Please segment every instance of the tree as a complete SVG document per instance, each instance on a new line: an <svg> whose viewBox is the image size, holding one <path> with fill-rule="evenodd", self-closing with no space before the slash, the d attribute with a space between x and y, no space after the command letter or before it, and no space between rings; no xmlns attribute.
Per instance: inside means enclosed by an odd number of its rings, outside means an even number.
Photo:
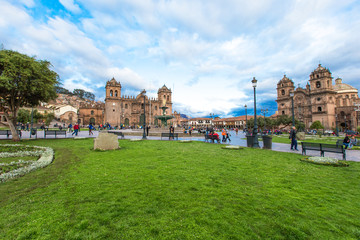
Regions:
<svg viewBox="0 0 360 240"><path fill-rule="evenodd" d="M46 113L45 117L44 115L45 119L45 125L49 126L51 122L55 117L54 113L50 112L48 113Z"/></svg>
<svg viewBox="0 0 360 240"><path fill-rule="evenodd" d="M31 115L29 110L21 109L18 111L17 120L17 121L26 124L24 123L30 122L31 118Z"/></svg>
<svg viewBox="0 0 360 240"><path fill-rule="evenodd" d="M64 88L59 86L55 86L56 93L63 94L73 95L73 93L68 90Z"/></svg>
<svg viewBox="0 0 360 240"><path fill-rule="evenodd" d="M90 101L95 101L95 95L93 93L89 92L85 92L84 94L84 98L87 99L92 100Z"/></svg>
<svg viewBox="0 0 360 240"><path fill-rule="evenodd" d="M320 130L318 129L324 129L324 127L321 123L320 121L316 121L312 123L310 127L312 129Z"/></svg>
<svg viewBox="0 0 360 240"><path fill-rule="evenodd" d="M4 109L4 113L6 117L13 136L13 141L19 141L20 139L15 128L17 121L17 114L20 107L27 106L36 106L41 102L45 102L56 98L55 86L58 82L58 74L50 69L51 63L45 60L37 60L33 57L28 56L15 51L2 49L0 52L0 108Z"/></svg>
<svg viewBox="0 0 360 240"><path fill-rule="evenodd" d="M78 98L84 99L85 91L86 90L80 89L74 89L73 92L74 95L80 97Z"/></svg>

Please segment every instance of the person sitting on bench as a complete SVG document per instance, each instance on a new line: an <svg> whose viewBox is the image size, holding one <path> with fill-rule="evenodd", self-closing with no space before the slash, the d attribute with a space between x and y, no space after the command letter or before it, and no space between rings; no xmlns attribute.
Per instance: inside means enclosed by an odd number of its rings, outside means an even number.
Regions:
<svg viewBox="0 0 360 240"><path fill-rule="evenodd" d="M343 141L343 145L345 146L345 150L346 149L349 147L350 141L349 137L347 134Z"/></svg>

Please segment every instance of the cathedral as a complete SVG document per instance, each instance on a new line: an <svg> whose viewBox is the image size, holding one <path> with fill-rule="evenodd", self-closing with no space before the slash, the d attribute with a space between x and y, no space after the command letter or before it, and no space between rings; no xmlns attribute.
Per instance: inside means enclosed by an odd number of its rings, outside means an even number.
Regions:
<svg viewBox="0 0 360 240"><path fill-rule="evenodd" d="M135 96L121 96L121 84L113 78L106 83L106 92L104 116L104 121L112 126L118 126L122 125L129 126L142 126L144 123L144 107L145 109L145 116L146 125L158 125L156 116L162 115L162 111L161 107L165 106L168 107L165 112L166 115L172 115L172 91L164 85L158 91L158 98L149 98L144 91Z"/></svg>
<svg viewBox="0 0 360 240"><path fill-rule="evenodd" d="M358 90L350 85L343 83L341 78L337 78L334 86L332 75L329 69L325 68L320 64L310 75L310 78L305 88L297 87L295 90L294 82L285 75L277 84L277 96L278 114L292 116L292 99L294 102L294 112L295 118L304 123L308 129L314 121L320 121L325 128L326 129L334 129L337 127L341 130L349 129L354 130L358 125L359 120L356 112L354 104L359 102Z"/></svg>

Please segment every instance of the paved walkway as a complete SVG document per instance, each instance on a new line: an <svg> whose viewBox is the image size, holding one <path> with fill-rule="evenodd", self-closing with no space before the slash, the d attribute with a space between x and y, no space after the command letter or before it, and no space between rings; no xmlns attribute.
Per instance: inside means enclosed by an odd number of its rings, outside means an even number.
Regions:
<svg viewBox="0 0 360 240"><path fill-rule="evenodd" d="M241 132L237 135L233 130L231 133L231 143L227 144L246 147L247 143L245 138L245 134ZM290 144L276 143L272 143L272 151L286 152L290 152L301 155L302 150L300 145L298 146L299 152L293 151L290 150ZM353 161L360 162L360 150L347 150L346 155L346 159L349 161ZM204 137L201 135L198 136L196 132L192 137L187 137L179 138L179 140L190 139L194 141L204 141ZM79 137L89 137L93 138L98 136L99 131L93 131L94 135L89 136L88 131L79 131ZM143 136L136 136L126 135L126 132L130 132L133 130L122 130L125 136L125 139L141 139ZM342 154L330 153L325 153L325 156L332 157L342 160ZM320 152L316 151L307 151L307 156L320 156ZM22 131L22 139L29 139L30 135L28 131ZM44 131L37 131L37 138L44 138ZM149 136L148 139L151 140L160 140L160 137L155 137ZM67 133L67 138L72 138L75 137L70 134L72 133ZM6 139L6 136L0 136L0 139ZM47 136L47 138L52 139L55 137L53 136ZM263 142L259 142L261 148L263 146ZM61 136L57 138L65 138ZM166 141L166 138L161 139ZM140 132L139 130L136 132ZM34 136L31 137L34 138Z"/></svg>

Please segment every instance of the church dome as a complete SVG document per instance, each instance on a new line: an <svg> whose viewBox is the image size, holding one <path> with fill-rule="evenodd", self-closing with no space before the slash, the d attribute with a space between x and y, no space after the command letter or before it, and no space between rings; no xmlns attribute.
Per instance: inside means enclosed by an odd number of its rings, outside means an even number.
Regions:
<svg viewBox="0 0 360 240"><path fill-rule="evenodd" d="M342 83L342 79L341 78L337 78L335 81L334 90L338 93L358 93L358 90L350 85L348 84Z"/></svg>

